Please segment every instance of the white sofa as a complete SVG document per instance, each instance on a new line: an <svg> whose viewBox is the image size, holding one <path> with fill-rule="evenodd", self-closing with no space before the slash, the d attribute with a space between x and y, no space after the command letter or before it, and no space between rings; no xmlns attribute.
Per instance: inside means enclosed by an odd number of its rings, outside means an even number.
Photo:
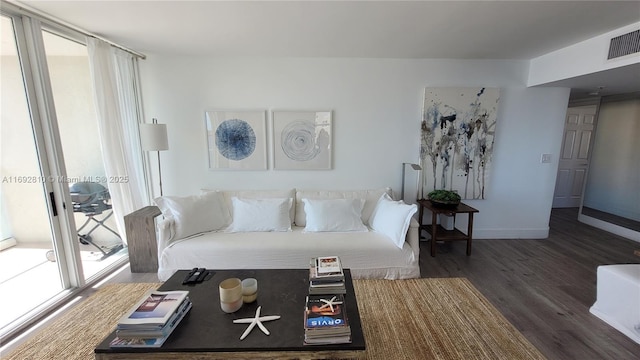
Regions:
<svg viewBox="0 0 640 360"><path fill-rule="evenodd" d="M403 279L420 277L418 223L412 216L415 212L415 205L408 206L403 203L379 200L382 195L392 193L389 188L355 191L307 191L294 189L271 191L221 191L215 192L225 201L220 210L224 218L228 214L230 218L217 225L218 230L203 232L185 237L175 236L181 221L197 218L208 209L172 210L160 197L156 202L165 216L164 220L159 221L158 252L159 263L158 278L165 282L176 270L200 267L211 269L283 269L308 268L310 259L319 256L339 256L344 268L349 268L353 278ZM310 201L314 204L331 199L347 199L339 201L363 202L360 218L363 224L368 225L375 210L375 231L369 225L362 231L310 231L305 206L310 211L315 211ZM286 221L290 229L283 231L247 231L231 232L234 226L243 221L238 212L241 204L238 199L282 199L291 198ZM404 227L397 221L398 217L383 215L379 202L405 210L406 220ZM401 238L388 231L387 225L393 226L396 235L406 231ZM259 216L253 216L258 227L261 221ZM211 190L203 190L203 194L212 194ZM187 211L195 211L191 217ZM392 222L386 225L380 222ZM198 232L203 229L192 230Z"/></svg>

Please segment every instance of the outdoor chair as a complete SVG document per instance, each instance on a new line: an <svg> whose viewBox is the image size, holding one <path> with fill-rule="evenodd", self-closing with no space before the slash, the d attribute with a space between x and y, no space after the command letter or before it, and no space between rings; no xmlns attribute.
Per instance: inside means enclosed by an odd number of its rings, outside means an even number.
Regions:
<svg viewBox="0 0 640 360"><path fill-rule="evenodd" d="M79 182L70 185L69 189L73 206L74 213L83 213L86 217L84 224L77 229L78 238L81 244L91 245L100 251L102 254L100 261L121 250L124 246L121 241L116 247L108 248L99 245L94 242L91 235L95 230L101 227L105 229L121 239L119 234L105 223L113 214L112 206L110 202L110 195L108 189L99 183L91 182ZM52 250L47 253L47 258L51 261L55 261L55 257ZM80 233L91 224L93 225L86 233Z"/></svg>

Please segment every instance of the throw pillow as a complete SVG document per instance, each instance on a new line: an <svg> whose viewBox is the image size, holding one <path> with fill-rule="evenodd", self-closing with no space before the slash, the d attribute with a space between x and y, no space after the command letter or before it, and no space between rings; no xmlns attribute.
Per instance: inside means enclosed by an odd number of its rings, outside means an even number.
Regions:
<svg viewBox="0 0 640 360"><path fill-rule="evenodd" d="M274 231L291 231L291 226L290 209L292 205L293 199L289 198L255 199L245 199L234 197L232 198L233 216L233 220L231 225L228 230L230 232L251 232Z"/></svg>
<svg viewBox="0 0 640 360"><path fill-rule="evenodd" d="M373 230L389 237L397 247L402 248L405 241L406 234L410 224L411 218L417 211L416 204L408 205L401 201L395 201L390 198L388 194L383 194L378 201L370 220L370 225Z"/></svg>
<svg viewBox="0 0 640 360"><path fill-rule="evenodd" d="M304 230L308 232L339 232L368 231L367 227L362 223L361 215L364 204L364 199L307 199L302 199L306 216L306 225Z"/></svg>
<svg viewBox="0 0 640 360"><path fill-rule="evenodd" d="M203 232L219 230L227 226L230 222L231 218L222 196L219 192L208 192L204 194L184 197L169 196L157 197L154 201L165 217L173 220L175 224L175 233L171 236L170 240L179 239Z"/></svg>

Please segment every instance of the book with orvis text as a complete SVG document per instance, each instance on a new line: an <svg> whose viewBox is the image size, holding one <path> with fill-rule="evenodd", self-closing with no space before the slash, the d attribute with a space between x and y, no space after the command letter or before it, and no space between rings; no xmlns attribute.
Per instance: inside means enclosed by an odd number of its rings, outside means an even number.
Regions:
<svg viewBox="0 0 640 360"><path fill-rule="evenodd" d="M308 295L306 302L306 309L304 318L305 322L305 329L342 328L348 328L349 326L345 310L344 296L341 294L331 294L329 295Z"/></svg>

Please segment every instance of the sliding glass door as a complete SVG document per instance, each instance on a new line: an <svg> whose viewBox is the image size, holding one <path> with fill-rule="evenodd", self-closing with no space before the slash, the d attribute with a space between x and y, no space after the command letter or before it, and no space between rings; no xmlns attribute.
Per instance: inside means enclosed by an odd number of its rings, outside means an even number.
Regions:
<svg viewBox="0 0 640 360"><path fill-rule="evenodd" d="M0 160L0 176L2 181L0 187L1 219L0 284L0 308L5 310L0 312L0 326L6 326L60 293L65 288L61 266L62 262L52 262L47 259L47 252L56 252L54 223L58 214L52 206L53 193L41 158L44 144L38 142L37 130L32 122L27 90L16 43L15 20L2 15L1 20L2 51L0 79L1 85Z"/></svg>
<svg viewBox="0 0 640 360"><path fill-rule="evenodd" d="M71 197L83 272L86 281L104 270L127 254L122 238L118 232L113 210L113 202L109 192L100 143L87 48L85 44L48 31L42 31L42 35L58 128L66 173L65 181L69 187Z"/></svg>
<svg viewBox="0 0 640 360"><path fill-rule="evenodd" d="M0 338L4 339L38 318L50 308L78 289L126 261L127 250L118 231L112 211L113 205L103 164L87 50L84 37L43 26L40 21L3 11L1 35L2 45L1 69L0 178L0 294Z"/></svg>

